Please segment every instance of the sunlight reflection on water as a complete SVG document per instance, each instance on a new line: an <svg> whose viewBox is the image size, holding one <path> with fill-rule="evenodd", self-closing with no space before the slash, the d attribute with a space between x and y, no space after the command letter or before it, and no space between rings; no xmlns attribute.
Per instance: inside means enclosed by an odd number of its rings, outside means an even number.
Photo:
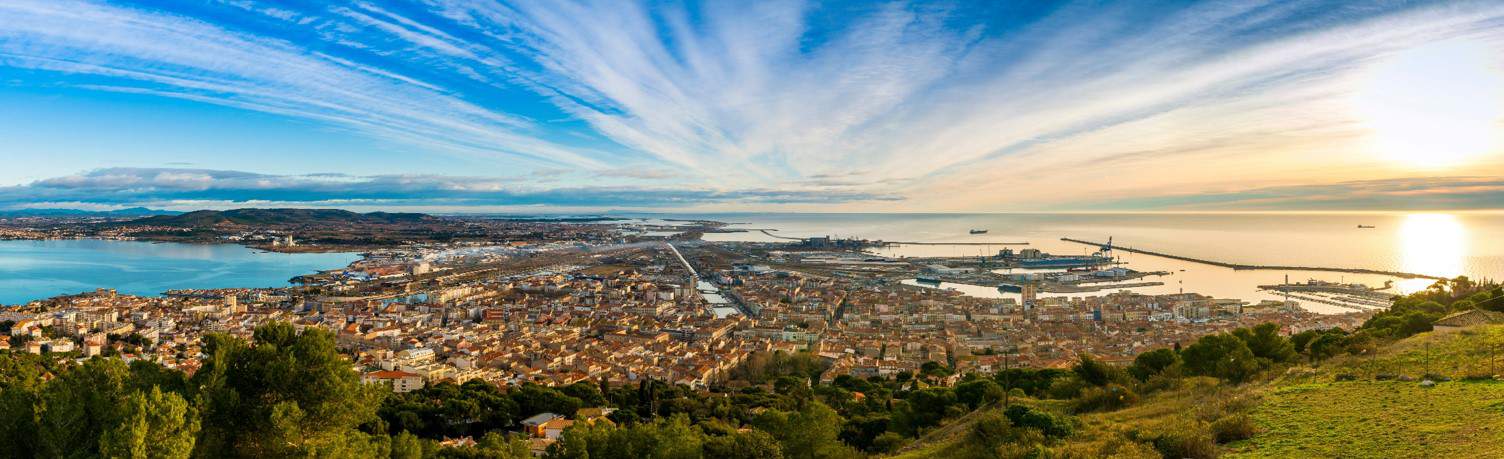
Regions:
<svg viewBox="0 0 1504 459"><path fill-rule="evenodd" d="M1406 216L1400 229L1399 250L1403 271L1451 277L1463 274L1467 253L1467 229L1455 216L1447 214L1411 214ZM1423 289L1434 281L1427 279L1407 279L1398 284L1402 291L1411 292Z"/></svg>

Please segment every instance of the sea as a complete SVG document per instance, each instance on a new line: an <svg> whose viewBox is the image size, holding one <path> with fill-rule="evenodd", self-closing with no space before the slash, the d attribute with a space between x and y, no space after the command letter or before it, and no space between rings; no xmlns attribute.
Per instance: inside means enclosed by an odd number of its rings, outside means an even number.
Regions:
<svg viewBox="0 0 1504 459"><path fill-rule="evenodd" d="M294 276L343 267L360 258L356 253L273 253L232 244L194 244L86 239L71 240L26 240L0 241L0 305L15 305L64 294L73 294L103 288L112 288L124 294L154 296L173 289L197 289L247 287L286 287Z"/></svg>
<svg viewBox="0 0 1504 459"><path fill-rule="evenodd" d="M872 251L888 257L979 257L995 255L1003 248L1034 248L1058 255L1084 255L1097 248L1060 240L1066 237L1152 251L1239 264L1357 268L1452 277L1464 275L1474 279L1504 279L1504 212L1396 213L1174 213L1069 214L1029 213L945 214L771 213L626 214L665 224L677 219L705 219L726 222L738 232L705 234L704 239L714 241L784 241L768 234L786 237L836 236L903 242L1027 243L1023 245L933 245L897 244ZM0 304L14 305L41 298L105 288L136 295L157 295L174 288L285 287L291 277L345 266L359 258L357 253L270 253L237 245L160 243L85 239L81 240L0 241ZM1392 282L1389 292L1400 294L1427 288L1433 281L1426 279L1402 279L1382 275L1290 270L1238 270L1117 250L1114 256L1129 269L1167 273L1145 279L1162 285L1129 289L1148 294L1191 292L1252 302L1283 299L1277 294L1260 290L1257 286L1314 279L1379 287ZM1017 297L991 286L942 284L936 288L955 289L969 295L992 298ZM1303 302L1302 306L1319 313L1350 312L1349 307ZM1075 296L1111 293L1113 289L1093 293L1061 294Z"/></svg>
<svg viewBox="0 0 1504 459"><path fill-rule="evenodd" d="M1182 256L1240 264L1371 269L1449 277L1504 280L1504 212L1394 213L1122 213L859 214L757 213L689 214L664 218L699 218L733 223L729 228L749 231L705 234L706 241L780 241L759 230L783 237L835 236L903 242L1028 243L1021 246L989 245L896 245L872 251L893 257L990 256L1005 248L1034 248L1060 255L1082 255L1096 251L1096 247L1060 240L1066 238L1100 242ZM1258 289L1262 285L1314 280L1382 286L1392 281L1391 293L1402 294L1424 289L1435 281L1427 279L1403 279L1383 275L1293 270L1238 270L1118 250L1114 254L1126 267L1140 271L1163 271L1170 274L1145 279L1163 285L1130 289L1149 294L1188 292L1253 302L1282 299L1280 295ZM988 286L942 284L938 288L952 288L970 295L995 298L1017 297ZM1324 314L1351 311L1349 307L1303 302L1301 306ZM986 230L986 234L972 234L970 230Z"/></svg>

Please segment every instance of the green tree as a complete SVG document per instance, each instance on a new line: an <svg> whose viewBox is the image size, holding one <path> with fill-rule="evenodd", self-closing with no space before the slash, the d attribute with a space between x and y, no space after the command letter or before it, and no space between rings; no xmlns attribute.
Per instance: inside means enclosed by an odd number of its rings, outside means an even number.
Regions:
<svg viewBox="0 0 1504 459"><path fill-rule="evenodd" d="M558 390L549 387L528 383L512 391L511 396L523 416L530 416L542 413L548 412L564 415L572 415L585 404L582 400L568 395Z"/></svg>
<svg viewBox="0 0 1504 459"><path fill-rule="evenodd" d="M376 419L375 412L386 392L380 385L363 385L347 360L336 351L333 335L322 329L310 328L300 333L290 324L277 322L256 327L251 344L228 335L212 334L205 337L203 350L206 355L202 367L190 381L203 408L203 424L197 453L198 457L275 457L312 454L370 456L383 449L387 436L378 438L357 431L356 427Z"/></svg>
<svg viewBox="0 0 1504 459"><path fill-rule="evenodd" d="M198 412L189 403L176 393L164 392L153 386L149 392L135 392L124 401L119 419L105 431L100 441L100 452L103 457L120 458L187 459L192 453L199 428Z"/></svg>
<svg viewBox="0 0 1504 459"><path fill-rule="evenodd" d="M1298 355L1290 341L1279 334L1279 326L1274 323L1263 323L1251 329L1236 329L1233 334L1244 341L1254 356L1279 363L1293 361Z"/></svg>
<svg viewBox="0 0 1504 459"><path fill-rule="evenodd" d="M504 435L496 430L485 434L477 444L478 449L483 457L494 459L532 459L532 454L526 440L519 435Z"/></svg>
<svg viewBox="0 0 1504 459"><path fill-rule="evenodd" d="M1078 362L1072 367L1072 371L1083 381L1094 386L1104 386L1111 383L1126 382L1121 368L1104 363L1085 353L1080 353L1078 357Z"/></svg>
<svg viewBox="0 0 1504 459"><path fill-rule="evenodd" d="M36 456L40 446L37 441L37 430L34 406L38 403L39 391L43 383L43 368L40 356L29 354L0 352L0 443L7 447L0 447L0 458L28 458Z"/></svg>
<svg viewBox="0 0 1504 459"><path fill-rule="evenodd" d="M1194 375L1214 376L1238 383L1249 380L1262 369L1257 359L1244 341L1230 334L1224 333L1204 336L1182 351L1182 358L1187 372Z"/></svg>
<svg viewBox="0 0 1504 459"><path fill-rule="evenodd" d="M965 404L971 409L976 409L980 406L1003 399L1004 389L995 382L989 379L978 379L958 384L954 388L956 399Z"/></svg>
<svg viewBox="0 0 1504 459"><path fill-rule="evenodd" d="M130 374L125 364L117 359L92 358L82 365L64 372L56 379L46 384L37 403L38 437L41 455L59 458L94 457L102 451L100 441L104 434L121 423L125 413L123 401L131 392L127 386Z"/></svg>
<svg viewBox="0 0 1504 459"><path fill-rule="evenodd" d="M1141 381L1146 380L1150 377L1159 374L1180 364L1181 356L1170 348L1162 348L1141 353L1136 356L1133 364L1129 367L1128 372Z"/></svg>
<svg viewBox="0 0 1504 459"><path fill-rule="evenodd" d="M1345 332L1339 333L1328 332L1320 335L1308 345L1309 350L1309 354L1312 360L1323 360L1338 355L1345 349L1345 343L1347 335Z"/></svg>
<svg viewBox="0 0 1504 459"><path fill-rule="evenodd" d="M839 414L825 405L818 402L811 402L798 412L787 412L772 410L766 411L755 420L755 425L775 437L782 448L783 456L791 458L834 458L855 456L856 452L838 440L838 435L842 420Z"/></svg>
<svg viewBox="0 0 1504 459"><path fill-rule="evenodd" d="M422 440L407 431L404 431L393 437L390 457L393 459L424 459L424 449Z"/></svg>
<svg viewBox="0 0 1504 459"><path fill-rule="evenodd" d="M944 388L928 388L910 392L905 399L905 403L896 410L895 419L897 426L896 430L908 434L917 434L920 429L936 426L944 419L949 412L949 408L957 402L954 391Z"/></svg>

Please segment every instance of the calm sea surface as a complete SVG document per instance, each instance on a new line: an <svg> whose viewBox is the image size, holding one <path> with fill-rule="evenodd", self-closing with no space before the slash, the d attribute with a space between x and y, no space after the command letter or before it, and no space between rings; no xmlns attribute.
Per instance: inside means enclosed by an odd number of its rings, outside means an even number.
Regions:
<svg viewBox="0 0 1504 459"><path fill-rule="evenodd" d="M1205 259L1244 264L1361 268L1445 276L1466 275L1473 278L1504 279L1504 213L1244 214L713 214L685 216L737 223L732 228L767 228L782 236L801 237L826 235L912 242L1027 242L1031 247L1058 254L1086 254L1095 248L1062 241L1062 236L1098 242L1112 237L1116 245ZM1300 271L1241 271L1120 251L1116 254L1131 268L1142 271L1170 271L1171 275L1145 280L1165 282L1162 286L1133 289L1145 293L1193 292L1252 301L1277 298L1257 290L1256 285L1280 283L1287 274L1292 281L1312 279L1366 283L1377 287L1393 279L1399 292L1414 291L1432 283L1427 279L1399 280L1384 276ZM994 254L1004 246L940 246L902 245L877 251L891 256L973 256ZM756 232L707 234L706 240L775 241L762 233ZM1002 296L990 288L957 288L978 296ZM1308 308L1334 313L1343 309L1307 303ZM986 229L988 234L972 235L970 229Z"/></svg>
<svg viewBox="0 0 1504 459"><path fill-rule="evenodd" d="M14 305L62 294L70 294L101 288L116 288L122 293L142 295L157 295L167 290L185 288L286 287L290 278L323 270L340 268L358 259L358 255L349 253L295 254L267 253L237 245L179 244L84 239L80 240L21 241L0 241L0 304Z"/></svg>
<svg viewBox="0 0 1504 459"><path fill-rule="evenodd" d="M1117 245L1233 263L1361 268L1445 276L1504 279L1504 213L1266 214L791 214L739 213L662 215L667 218L701 218L735 223L732 228L775 230L774 234L791 237L827 235L910 242L1027 242L1031 247L1058 254L1086 254L1094 248L1059 240L1062 236L1101 242L1111 236ZM267 287L284 286L292 276L345 266L359 257L355 254L288 254L266 253L236 245L206 245L90 240L0 241L0 304L16 304L35 299L102 288L115 288L125 293L151 295L178 288ZM1386 276L1279 270L1242 271L1119 251L1120 260L1138 271L1170 271L1169 275L1145 280L1164 282L1163 286L1134 288L1141 293L1170 293L1178 290L1253 301L1278 297L1257 290L1257 285L1311 279L1367 283L1376 287L1391 279L1399 293L1423 289L1430 281L1392 279ZM878 251L889 256L991 256L1005 246L951 246L899 245ZM759 231L706 234L706 240L739 241L776 241ZM977 296L1002 297L994 288L947 285ZM1338 313L1343 308L1306 303L1308 309ZM988 234L972 235L970 229L987 229Z"/></svg>

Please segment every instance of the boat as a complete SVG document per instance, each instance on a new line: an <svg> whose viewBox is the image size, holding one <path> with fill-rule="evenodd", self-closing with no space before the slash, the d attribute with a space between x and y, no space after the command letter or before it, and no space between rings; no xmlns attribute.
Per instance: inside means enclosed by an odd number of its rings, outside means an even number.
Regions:
<svg viewBox="0 0 1504 459"><path fill-rule="evenodd" d="M916 281L920 283L930 284L934 284L938 285L942 282L939 278L926 276L917 276Z"/></svg>
<svg viewBox="0 0 1504 459"><path fill-rule="evenodd" d="M1091 268L1116 263L1111 254L1112 246L1110 237L1108 244L1103 246L1096 252L1089 255L1076 256L1058 255L1049 254L1036 249L1026 249L1016 252L1011 249L1004 249L999 251L998 258L1004 261L1005 265L1014 268L1048 269Z"/></svg>
<svg viewBox="0 0 1504 459"><path fill-rule="evenodd" d="M1356 228L1363 229L1373 229L1377 227L1370 225L1364 225L1360 224L1356 226L1358 227Z"/></svg>
<svg viewBox="0 0 1504 459"><path fill-rule="evenodd" d="M1016 267L1034 269L1054 269L1078 267L1099 266L1113 263L1112 258L1097 256L1053 256L1044 258L1021 259L1012 261Z"/></svg>
<svg viewBox="0 0 1504 459"><path fill-rule="evenodd" d="M969 234L985 234L989 231L986 229L971 229Z"/></svg>
<svg viewBox="0 0 1504 459"><path fill-rule="evenodd" d="M1017 284L1007 283L1001 283L997 285L997 289L1001 292L1008 293L1022 293L1022 286Z"/></svg>

